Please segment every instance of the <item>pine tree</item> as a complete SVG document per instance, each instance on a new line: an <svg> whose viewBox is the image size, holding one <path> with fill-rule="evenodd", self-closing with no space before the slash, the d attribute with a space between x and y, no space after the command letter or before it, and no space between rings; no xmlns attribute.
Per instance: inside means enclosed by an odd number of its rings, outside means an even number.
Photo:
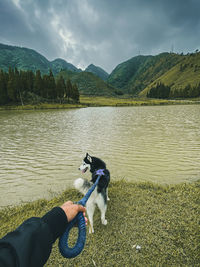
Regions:
<svg viewBox="0 0 200 267"><path fill-rule="evenodd" d="M49 73L48 86L48 95L50 99L56 99L57 96L56 91L56 85L55 80L51 69Z"/></svg>
<svg viewBox="0 0 200 267"><path fill-rule="evenodd" d="M8 103L7 87L6 76L6 74L2 71L4 70L0 70L0 105L3 105Z"/></svg>
<svg viewBox="0 0 200 267"><path fill-rule="evenodd" d="M7 91L9 99L12 102L16 102L17 98L17 93L15 89L15 80L14 82L15 77L13 69L12 70L10 66L9 68L9 73L8 78Z"/></svg>
<svg viewBox="0 0 200 267"><path fill-rule="evenodd" d="M34 93L41 96L42 94L43 87L43 83L41 75L40 70L37 70L36 73L34 81L33 88Z"/></svg>
<svg viewBox="0 0 200 267"><path fill-rule="evenodd" d="M19 73L20 78L21 90L23 93L24 96L27 90L27 86L26 73L26 72L21 70L20 71L20 75Z"/></svg>
<svg viewBox="0 0 200 267"><path fill-rule="evenodd" d="M49 98L49 75L45 75L47 74L43 75L43 79L41 80L43 80L43 84L42 97L45 98Z"/></svg>
<svg viewBox="0 0 200 267"><path fill-rule="evenodd" d="M32 92L33 92L34 80L35 76L33 72L34 71L27 71L26 73L27 87L27 91Z"/></svg>
<svg viewBox="0 0 200 267"><path fill-rule="evenodd" d="M183 97L186 97L184 98L190 97L190 93L191 89L192 89L190 84L188 84L183 90Z"/></svg>
<svg viewBox="0 0 200 267"><path fill-rule="evenodd" d="M69 103L69 98L73 97L72 96L72 85L70 79L67 80L66 89L66 96L68 100Z"/></svg>
<svg viewBox="0 0 200 267"><path fill-rule="evenodd" d="M79 97L80 97L77 85L75 83L72 87L72 99L77 103L79 103Z"/></svg>
<svg viewBox="0 0 200 267"><path fill-rule="evenodd" d="M156 87L152 87L147 94L147 97L152 98L158 98L162 99L169 98L170 94L170 87L165 85L160 82L158 83L157 83Z"/></svg>
<svg viewBox="0 0 200 267"><path fill-rule="evenodd" d="M17 68L15 67L14 73L14 77L13 86L16 93L16 97L17 99L15 100L19 101L19 99L22 105L23 105L22 93L21 88L21 83L20 74Z"/></svg>
<svg viewBox="0 0 200 267"><path fill-rule="evenodd" d="M60 103L62 103L66 94L66 87L65 82L62 75L58 78L58 79L56 83L56 87L57 97L60 99Z"/></svg>

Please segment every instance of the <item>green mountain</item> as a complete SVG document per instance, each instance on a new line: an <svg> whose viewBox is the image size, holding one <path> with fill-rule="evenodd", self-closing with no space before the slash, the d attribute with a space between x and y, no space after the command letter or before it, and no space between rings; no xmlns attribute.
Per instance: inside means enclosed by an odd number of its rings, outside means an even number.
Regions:
<svg viewBox="0 0 200 267"><path fill-rule="evenodd" d="M73 64L69 63L64 60L60 58L56 59L54 61L50 62L51 67L54 73L58 73L62 70L70 70L75 72L79 72L83 71L81 69L77 69Z"/></svg>
<svg viewBox="0 0 200 267"><path fill-rule="evenodd" d="M53 72L55 74L64 69L80 72L76 67L62 59L57 59L51 62L49 61L43 56L34 50L26 48L19 47L1 44L0 45L0 69L2 69L7 72L9 67L15 68L16 67L20 70L31 70L35 72L35 71L39 69L43 74L48 73L51 68Z"/></svg>
<svg viewBox="0 0 200 267"><path fill-rule="evenodd" d="M200 52L197 51L187 55L171 53L164 53L154 56L150 55L144 56L140 55L132 58L120 64L114 69L110 75L101 68L92 64L87 67L85 71L78 69L73 65L60 58L56 59L53 61L49 61L43 56L34 50L25 48L0 44L0 68L7 72L10 67L14 68L16 67L20 70L30 70L35 71L39 69L42 74L47 74L51 68L54 75L61 73L66 80L71 79L72 83L76 83L81 94L90 95L103 95L107 96L127 94L144 97L146 96L151 97L155 96L160 97L164 95L172 97L191 97L199 95L200 85ZM169 93L166 94L161 94L163 90Z"/></svg>
<svg viewBox="0 0 200 267"><path fill-rule="evenodd" d="M60 77L61 74L66 81L70 79L73 84L76 83L78 87L80 94L88 95L105 96L111 96L115 95L116 91L116 90L113 86L109 85L100 78L92 73L84 71L79 73L78 72L66 71L61 71L57 76L56 78Z"/></svg>
<svg viewBox="0 0 200 267"><path fill-rule="evenodd" d="M115 91L116 89L109 85L104 81L108 75L104 70L91 64L84 72L80 69L78 69L73 65L69 63L62 59L58 58L51 62L49 61L43 56L34 50L26 48L19 47L0 44L0 69L3 69L4 71L8 71L9 67L13 68L17 67L18 70L31 70L35 72L36 70L40 70L42 74L49 73L50 68L55 76L56 75L61 72L61 73L66 80L70 77L71 82L77 84L79 89L80 93L87 95L103 95L110 96L115 95ZM102 77L103 79L99 78Z"/></svg>
<svg viewBox="0 0 200 267"><path fill-rule="evenodd" d="M86 72L90 72L101 78L102 80L106 81L109 75L108 73L101 68L92 64L90 64L85 70Z"/></svg>
<svg viewBox="0 0 200 267"><path fill-rule="evenodd" d="M142 65L152 56L138 56L131 58L131 59L120 64L112 71L107 80L107 82L119 89L124 89L124 91L126 91L128 84L133 77L137 75L138 70L141 64Z"/></svg>
<svg viewBox="0 0 200 267"><path fill-rule="evenodd" d="M194 53L183 56L181 56L181 60L171 68L155 79L147 85L145 89L141 92L140 91L140 96L146 96L147 94L151 89L152 88L156 87L156 85L161 83L167 86L169 86L172 92L177 92L185 90L188 86L193 87L197 87L200 83L200 53L199 52L195 53Z"/></svg>
<svg viewBox="0 0 200 267"><path fill-rule="evenodd" d="M112 72L108 77L107 82L112 85L119 89L123 90L123 92L128 93L135 95L139 93L144 89L152 82L169 70L175 65L181 61L183 56L177 54L169 53L164 53L154 56L138 56L134 57L129 60L118 65Z"/></svg>

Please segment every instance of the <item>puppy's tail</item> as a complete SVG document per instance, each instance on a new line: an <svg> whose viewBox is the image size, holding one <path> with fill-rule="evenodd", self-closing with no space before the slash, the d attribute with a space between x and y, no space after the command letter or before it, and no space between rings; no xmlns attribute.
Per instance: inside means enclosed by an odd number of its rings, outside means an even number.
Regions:
<svg viewBox="0 0 200 267"><path fill-rule="evenodd" d="M81 178L79 178L75 180L74 183L74 187L79 191L84 194L86 194L89 188L91 187L92 183L91 183L85 179Z"/></svg>

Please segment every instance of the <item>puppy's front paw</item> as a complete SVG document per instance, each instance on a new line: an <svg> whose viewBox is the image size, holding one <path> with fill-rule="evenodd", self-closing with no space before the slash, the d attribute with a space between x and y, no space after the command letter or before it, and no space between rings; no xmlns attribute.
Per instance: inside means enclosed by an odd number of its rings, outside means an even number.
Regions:
<svg viewBox="0 0 200 267"><path fill-rule="evenodd" d="M90 234L94 233L94 229L90 227L89 228L89 234Z"/></svg>
<svg viewBox="0 0 200 267"><path fill-rule="evenodd" d="M106 219L103 221L102 222L103 225L107 225L107 221Z"/></svg>

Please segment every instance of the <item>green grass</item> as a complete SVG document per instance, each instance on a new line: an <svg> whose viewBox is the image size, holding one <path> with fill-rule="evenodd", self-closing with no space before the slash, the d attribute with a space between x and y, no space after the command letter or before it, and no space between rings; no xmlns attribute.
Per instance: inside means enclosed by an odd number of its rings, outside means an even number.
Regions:
<svg viewBox="0 0 200 267"><path fill-rule="evenodd" d="M48 103L42 103L40 104L36 104L20 105L10 105L0 106L0 110L31 110L51 109L63 109L80 108L85 107L84 105L80 104L64 104L54 103L56 104Z"/></svg>
<svg viewBox="0 0 200 267"><path fill-rule="evenodd" d="M197 103L193 100L171 100L161 99L133 98L123 98L109 97L105 97L97 96L93 97L81 96L80 99L81 104L85 105L86 106L143 106L162 105L167 105L182 104L186 104Z"/></svg>
<svg viewBox="0 0 200 267"><path fill-rule="evenodd" d="M91 235L87 234L87 239L85 247L82 253L74 259L65 259L60 255L56 242L53 248L50 258L45 266L120 266L199 266L200 260L200 229L199 225L200 199L199 195L200 181L189 184L182 184L170 186L161 186L149 183L131 183L123 180L111 183L109 191L110 200L108 204L107 216L108 222L107 226L101 225L99 211L95 211L94 222L95 233ZM60 205L68 199L77 200L81 198L81 194L73 189L71 189L56 197L49 201L45 200L41 200L17 207L4 209L0 211L0 236L4 235L9 231L13 230L25 219L31 216L41 216L53 206ZM141 250L137 252L136 245L141 245ZM70 241L73 243L75 238Z"/></svg>
<svg viewBox="0 0 200 267"><path fill-rule="evenodd" d="M95 96L87 96L81 95L80 98L80 103L78 104L68 104L50 103L32 104L21 106L23 105L6 105L0 106L0 111L3 110L28 110L55 109L63 109L78 108L104 106L113 106L117 107L124 106L142 106L163 105L188 104L200 103L198 98L183 100L173 100L159 99L137 98L119 98L115 97Z"/></svg>

